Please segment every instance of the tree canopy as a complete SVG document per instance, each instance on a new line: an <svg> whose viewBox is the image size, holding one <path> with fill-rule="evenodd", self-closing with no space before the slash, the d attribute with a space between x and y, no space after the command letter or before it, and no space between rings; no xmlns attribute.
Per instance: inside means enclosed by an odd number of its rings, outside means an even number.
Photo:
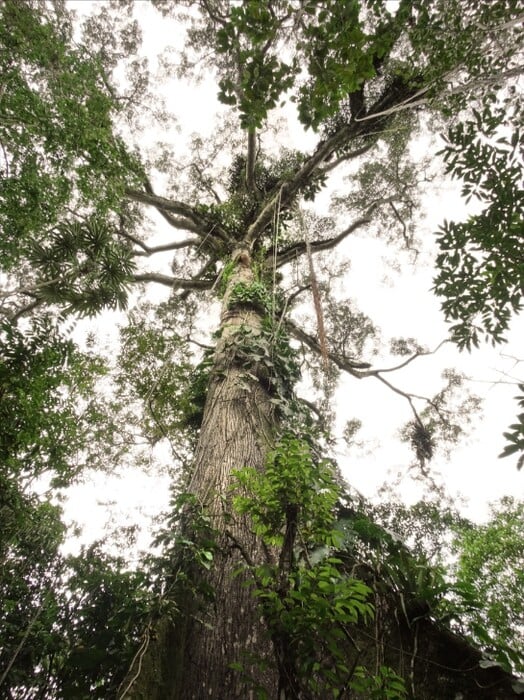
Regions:
<svg viewBox="0 0 524 700"><path fill-rule="evenodd" d="M335 463L336 387L341 376L378 383L406 404L410 415L399 436L413 448L413 466L438 501L444 494L430 472L434 453L458 441L479 403L458 373L447 369L434 396L406 388L393 372L412 366L434 351L400 335L384 343L358 289L346 290L353 239L364 235L415 261L432 250L418 231L425 181L443 173L459 180L474 212L457 222L446 209L436 239L434 286L455 345L470 351L486 339L500 345L523 302L520 98L522 10L517 0L314 0L204 0L96 3L79 17L63 1L7 0L0 7L0 211L1 243L0 413L1 549L2 690L8 698L166 697L392 698L477 697L484 684L511 698L523 689L510 673L522 669L522 631L519 626L522 503L505 499L481 527L435 504L370 506L345 484ZM94 472L122 467L148 468L159 458L167 462L173 482L170 510L157 525L156 549L134 566L112 552L109 537L74 556L64 555L60 502L69 486ZM202 108L219 114L209 135L177 132L165 93L200 79L215 85ZM157 87L152 57L141 48L141 25L151 15L175 33L176 50L157 59ZM79 318L101 316L120 323L118 341L108 354L73 329ZM520 453L524 439L521 413L505 434L504 456ZM449 667L442 639L446 638L464 667ZM348 420L344 437L354 443L360 423ZM132 532L123 531L111 545L124 547ZM420 157L422 138L434 153ZM161 298L148 292L154 284L165 291ZM401 528L402 542L389 528Z"/></svg>

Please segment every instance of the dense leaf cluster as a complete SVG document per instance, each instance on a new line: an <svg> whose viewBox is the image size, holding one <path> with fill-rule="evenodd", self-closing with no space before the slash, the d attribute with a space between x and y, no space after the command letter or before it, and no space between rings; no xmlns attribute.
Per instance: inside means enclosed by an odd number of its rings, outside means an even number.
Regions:
<svg viewBox="0 0 524 700"><path fill-rule="evenodd" d="M45 302L65 305L66 311L75 311L79 316L94 315L105 308L114 309L125 309L127 305L128 288L136 267L129 244L116 238L111 227L102 221L94 219L80 223L76 222L60 224L50 231L45 242L34 242L31 247L30 257L34 265L40 269L43 279L36 296Z"/></svg>
<svg viewBox="0 0 524 700"><path fill-rule="evenodd" d="M109 210L117 208L126 184L140 173L138 161L114 132L112 116L118 110L103 62L92 58L82 46L74 46L72 19L59 2L53 8L26 0L8 1L0 5L0 72L2 76L0 95L0 171L2 182L0 193L0 226L3 232L1 246L3 268L12 268L27 250L28 242L39 239L48 227L63 219L67 207L88 207L104 217Z"/></svg>
<svg viewBox="0 0 524 700"><path fill-rule="evenodd" d="M341 531L334 527L334 513L340 491L334 479L332 463L314 458L308 439L287 433L270 454L263 474L247 467L235 474L233 506L236 512L249 516L255 531L269 547L276 549L275 560L255 566L248 560L246 564L254 586L254 594L266 622L277 660L280 692L298 697L304 692L312 693L314 697L339 696L346 688L365 693L367 697L375 697L374 691L383 691L380 697L405 698L404 683L390 669L382 668L376 676L363 667L349 664L346 647L352 625L369 622L373 618L374 610L370 598L371 590L362 580L346 575L342 560L334 554L344 541ZM261 688L259 698L268 697Z"/></svg>
<svg viewBox="0 0 524 700"><path fill-rule="evenodd" d="M0 466L6 476L28 483L45 475L51 479L55 486L66 485L79 474L89 458L89 444L95 436L110 435L112 430L110 421L101 422L101 407L93 392L94 383L106 370L98 358L79 352L71 341L63 337L52 321L44 317L34 320L25 332L5 323L0 328L0 420L2 427L0 435Z"/></svg>
<svg viewBox="0 0 524 700"><path fill-rule="evenodd" d="M482 211L463 222L445 222L436 236L440 250L437 260L438 273L435 279L435 292L443 298L442 307L447 318L453 322L451 330L459 347L478 346L482 335L496 343L502 342L512 316L522 310L524 291L524 258L522 250L522 224L524 216L523 165L519 155L521 148L521 133L518 127L508 136L502 126L504 109L486 106L483 113L475 112L474 118L461 122L448 131L443 154L447 172L463 181L462 192L467 198L476 200L482 207Z"/></svg>

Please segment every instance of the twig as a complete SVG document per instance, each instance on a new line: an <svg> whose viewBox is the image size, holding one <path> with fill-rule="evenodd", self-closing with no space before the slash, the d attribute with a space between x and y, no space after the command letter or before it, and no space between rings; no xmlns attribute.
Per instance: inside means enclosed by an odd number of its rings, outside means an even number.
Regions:
<svg viewBox="0 0 524 700"><path fill-rule="evenodd" d="M373 370L373 372L384 373L389 372L396 371L405 367L417 358L422 356L426 356L435 354L445 343L450 342L448 339L445 339L439 343L434 350L426 351L422 350L416 352L407 359L398 365L392 367L386 368L378 368Z"/></svg>

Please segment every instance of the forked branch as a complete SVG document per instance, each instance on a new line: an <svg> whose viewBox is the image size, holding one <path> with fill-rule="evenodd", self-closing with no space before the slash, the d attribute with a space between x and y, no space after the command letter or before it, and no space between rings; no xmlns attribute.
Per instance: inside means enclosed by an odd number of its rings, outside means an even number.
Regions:
<svg viewBox="0 0 524 700"><path fill-rule="evenodd" d="M175 200L171 200L154 194L151 185L146 181L145 186L145 191L134 190L132 189L126 190L126 194L131 200L152 206L175 228L193 232L203 238L206 238L212 246L212 242L209 238L211 233L220 238L228 243L232 242L226 231L219 225L215 222L209 222L192 207L183 202ZM171 216L175 214L180 216Z"/></svg>
<svg viewBox="0 0 524 700"><path fill-rule="evenodd" d="M419 357L435 354L447 340L443 340L433 351L417 351L406 360L394 367L373 369L369 363L360 362L328 350L328 357L338 368L359 379L373 377L380 381L394 392L406 399L417 423L423 428L423 424L413 400L420 400L433 408L440 415L441 411L437 405L428 397L404 391L393 384L382 376L383 373L395 371L405 367ZM287 320L286 325L290 334L303 343L319 356L323 355L321 345L315 338L301 329L293 321Z"/></svg>
<svg viewBox="0 0 524 700"><path fill-rule="evenodd" d="M173 241L164 245L154 246L149 246L137 237L120 230L116 233L122 237L128 240L140 248L142 250L134 250L133 252L135 256L147 256L147 257L160 252L166 252L191 247L198 247L201 242L200 238L191 238L180 241Z"/></svg>
<svg viewBox="0 0 524 700"><path fill-rule="evenodd" d="M126 194L131 200L155 207L164 218L172 212L181 216L179 217L168 216L168 221L173 227L194 232L200 235L205 235L206 233L204 222L192 208L182 202L172 200L150 193L137 190L127 189Z"/></svg>

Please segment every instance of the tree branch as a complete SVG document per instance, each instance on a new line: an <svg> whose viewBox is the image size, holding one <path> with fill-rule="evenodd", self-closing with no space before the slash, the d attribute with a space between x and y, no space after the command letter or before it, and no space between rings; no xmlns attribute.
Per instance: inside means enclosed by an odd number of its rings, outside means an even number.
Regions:
<svg viewBox="0 0 524 700"><path fill-rule="evenodd" d="M185 239L181 241L174 241L167 244L156 246L149 246L140 239L139 238L120 230L116 233L122 237L130 241L142 249L139 251L133 251L134 255L139 256L146 256L148 257L159 252L164 252L193 246L197 247L201 242L200 238L195 238Z"/></svg>
<svg viewBox="0 0 524 700"><path fill-rule="evenodd" d="M279 183L274 189L273 193L254 221L249 227L245 239L246 243L252 243L273 220L275 208L287 206L300 188L310 180L316 168L322 164L336 149L337 145L351 134L352 128L345 125L337 134L319 144L312 155L299 169L292 180Z"/></svg>
<svg viewBox="0 0 524 700"><path fill-rule="evenodd" d="M211 20L215 21L222 26L226 26L226 21L225 17L218 15L210 6L207 0L202 0L202 4Z"/></svg>
<svg viewBox="0 0 524 700"><path fill-rule="evenodd" d="M271 195L253 223L249 226L243 242L250 244L266 229L273 219L276 208L288 207L299 190L310 182L323 164L338 150L343 146L359 136L365 138L375 133L377 125L384 126L384 118L397 111L398 107L407 103L418 95L426 92L429 88L419 89L406 83L399 78L389 85L371 108L365 117L352 120L349 124L344 124L333 134L325 140L320 142L313 153L302 165L297 171L291 180L280 181L274 188Z"/></svg>
<svg viewBox="0 0 524 700"><path fill-rule="evenodd" d="M206 231L203 219L189 206L182 202L167 199L151 193L128 189L125 194L132 200L155 207L163 216L171 212L181 215L182 219L171 216L167 219L171 225L177 228L185 229L197 233L202 236L206 234Z"/></svg>
<svg viewBox="0 0 524 700"><path fill-rule="evenodd" d="M173 289L201 290L210 289L214 281L197 279L185 279L172 277L158 273L144 273L134 275L132 279L133 282L153 282L167 286Z"/></svg>
<svg viewBox="0 0 524 700"><path fill-rule="evenodd" d="M357 362L328 350L328 357L338 368L359 379L373 377L380 381L393 391L407 400L416 421L423 428L424 426L412 400L418 399L425 402L441 415L439 407L428 397L403 391L381 376L383 373L398 370L406 366L418 357L426 355L431 355L438 351L442 345L448 341L444 340L432 351L424 351L416 352L409 358L397 366L383 369L372 369L370 363ZM317 354L322 356L322 348L316 339L302 330L292 320L286 320L286 326L289 332L298 340L302 342Z"/></svg>
<svg viewBox="0 0 524 700"><path fill-rule="evenodd" d="M285 301L285 309L289 308L296 298L305 291L310 290L312 285L308 284L303 286L298 287L295 291L288 296Z"/></svg>
<svg viewBox="0 0 524 700"><path fill-rule="evenodd" d="M253 128L249 128L248 133L247 153L246 162L246 185L249 192L256 193L256 186L254 174L255 173L256 155L256 150L257 146L256 139L256 130Z"/></svg>
<svg viewBox="0 0 524 700"><path fill-rule="evenodd" d="M213 197L217 204L220 204L222 201L217 192L211 185L209 181L206 181L203 170L201 168L197 163L192 163L191 166L196 172L198 176L199 180L199 184L209 192Z"/></svg>
<svg viewBox="0 0 524 700"><path fill-rule="evenodd" d="M419 357L431 355L435 354L445 343L450 342L450 341L446 339L441 341L434 350L426 351L422 350L416 352L407 359L398 365L388 368L382 368L373 370L373 372L380 373L384 373L389 372L396 371L405 367L413 361Z"/></svg>
<svg viewBox="0 0 524 700"><path fill-rule="evenodd" d="M337 236L329 239L312 242L310 245L311 252L313 253L334 248L348 236L357 229L371 222L371 218L363 218L357 220ZM301 241L292 245L277 255L276 266L279 267L299 257L307 252L307 246L305 241ZM267 254L268 258L272 256L272 250L270 249Z"/></svg>
<svg viewBox="0 0 524 700"><path fill-rule="evenodd" d="M397 104L385 108L381 111L368 114L361 117L355 118L355 122L361 123L367 121L380 117L390 116L401 111L424 105L428 102L427 94L436 83L438 81L434 80L429 84L421 88L413 94ZM468 82L454 86L450 85L448 89L443 91L444 95L452 95L478 88L484 85L490 85L498 83L501 79L505 79L509 77L518 77L524 73L524 66L517 66L506 71L502 71L497 74L489 76L476 78ZM450 71L438 79L444 81L451 80L457 71Z"/></svg>
<svg viewBox="0 0 524 700"><path fill-rule="evenodd" d="M370 150L376 145L374 141L370 141L369 143L362 147L346 154L341 156L335 160L331 161L320 167L320 169L324 174L331 171L340 165L340 164L349 160L363 155Z"/></svg>
<svg viewBox="0 0 524 700"><path fill-rule="evenodd" d="M212 270L216 263L216 261L214 258L210 258L200 269L196 274L192 276L190 281L195 281L202 280L203 277ZM178 298L181 300L185 300L189 297L190 293L194 288L186 287L185 291L180 294ZM220 277L220 273L213 281L209 280L209 287L212 291L218 283Z"/></svg>
<svg viewBox="0 0 524 700"><path fill-rule="evenodd" d="M341 369L358 378L366 377L368 373L360 370L366 370L371 367L369 363L355 361L348 358L344 358L328 350L327 356L333 363ZM288 319L285 324L289 332L298 340L302 342L319 355L321 354L321 349L320 345L316 339L301 329L292 321Z"/></svg>
<svg viewBox="0 0 524 700"><path fill-rule="evenodd" d="M19 309L7 319L10 321L8 322L15 323L23 316L29 313L43 304L43 300L37 299L27 305Z"/></svg>
<svg viewBox="0 0 524 700"><path fill-rule="evenodd" d="M36 283L32 286L20 287L13 289L4 291L0 291L0 299L5 299L11 296L14 296L19 294L23 294L34 297L36 292L40 289L54 284L60 281L61 277L55 277L53 279L38 283Z"/></svg>

